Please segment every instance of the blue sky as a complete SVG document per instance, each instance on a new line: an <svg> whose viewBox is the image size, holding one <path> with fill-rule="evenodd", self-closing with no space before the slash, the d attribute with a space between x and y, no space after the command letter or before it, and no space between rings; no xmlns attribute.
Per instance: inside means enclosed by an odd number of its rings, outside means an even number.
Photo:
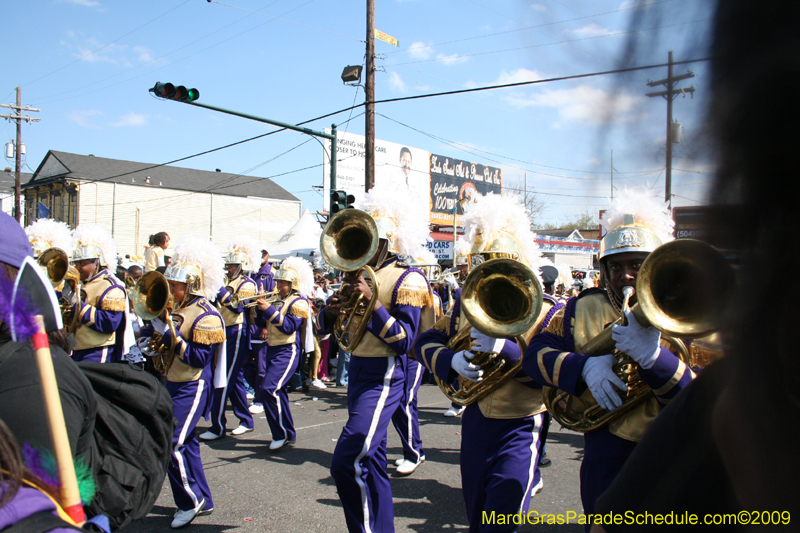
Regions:
<svg viewBox="0 0 800 533"><path fill-rule="evenodd" d="M364 101L364 90L341 84L342 67L364 62L365 1L268 0L173 0L124 2L119 0L6 0L0 3L6 52L0 102L13 103L15 86L22 87L22 104L41 109L39 122L22 126L29 172L35 169L49 149L160 164L269 132L275 127L152 97L148 90L158 80L197 88L204 103L296 124ZM649 187L663 196L666 100L646 97L648 79L666 78L666 67L622 76L610 75L377 105L376 134L381 139L457 158L502 168L506 186L524 182L546 205L539 221L558 222L606 207L610 193L610 150L614 150L615 187ZM674 50L675 61L705 57L683 44L704 31L708 17L699 0L652 0L638 5L628 0L376 0L376 28L398 39L398 48L377 40L376 98L384 99L612 70L629 36L629 18L638 10L658 9L664 16L643 24L635 65L666 63L668 50ZM316 140L295 132L283 132L185 161L180 166L268 177L297 196L311 211L322 209L322 195L312 187L322 185L322 149ZM684 127L684 141L674 147L673 205L699 205L715 167L703 156L703 108L709 95L708 62L676 66L675 75L691 68L697 76L680 84L697 88L696 96L675 99L674 116ZM340 130L364 134L363 107L306 125L319 131L336 122ZM15 126L5 120L0 126L3 143L15 136Z"/></svg>

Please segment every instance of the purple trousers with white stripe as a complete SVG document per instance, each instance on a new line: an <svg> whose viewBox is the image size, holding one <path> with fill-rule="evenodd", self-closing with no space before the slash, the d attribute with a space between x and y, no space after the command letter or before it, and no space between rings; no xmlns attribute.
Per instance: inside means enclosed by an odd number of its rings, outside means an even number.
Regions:
<svg viewBox="0 0 800 533"><path fill-rule="evenodd" d="M286 439L290 441L296 440L296 433L290 409L288 394L286 390L289 380L296 371L299 363L299 351L297 343L267 347L265 374L261 384L261 399L264 404L265 412L272 434L273 441Z"/></svg>
<svg viewBox="0 0 800 533"><path fill-rule="evenodd" d="M243 364L249 356L249 343L244 325L226 326L226 341L228 382L226 387L218 388L213 391L213 397L211 409L211 425L209 429L213 434L225 435L227 420L225 413L225 408L228 398L230 398L234 414L239 420L241 425L251 428L255 427L250 413L244 383Z"/></svg>
<svg viewBox="0 0 800 533"><path fill-rule="evenodd" d="M403 397L404 391L404 356L378 357L361 357L352 355L348 369L349 377L347 398L349 418L339 438L333 455L331 470L343 508L349 532L376 533L390 533L394 531L394 514L391 487L387 473L386 443L389 424Z"/></svg>
<svg viewBox="0 0 800 533"><path fill-rule="evenodd" d="M178 383L167 381L166 386L173 400L173 413L177 423L173 436L173 451L168 470L168 475L176 505L179 509L186 510L195 508L205 498L205 509L212 509L214 505L203 469L198 438L195 433L195 428L200 418L205 415L211 396L209 385L203 378L197 381Z"/></svg>
<svg viewBox="0 0 800 533"><path fill-rule="evenodd" d="M392 422L401 439L404 459L417 463L425 456L419 427L419 419L417 407L417 399L418 391L421 385L424 368L418 361L408 358L404 369L405 379L404 396L392 417Z"/></svg>
<svg viewBox="0 0 800 533"><path fill-rule="evenodd" d="M541 479L538 464L538 444L543 418L542 414L516 419L493 419L484 417L476 403L466 408L462 418L461 471L463 493L471 532L513 532L517 527L513 524L483 524L482 512L506 515L528 512L532 490Z"/></svg>

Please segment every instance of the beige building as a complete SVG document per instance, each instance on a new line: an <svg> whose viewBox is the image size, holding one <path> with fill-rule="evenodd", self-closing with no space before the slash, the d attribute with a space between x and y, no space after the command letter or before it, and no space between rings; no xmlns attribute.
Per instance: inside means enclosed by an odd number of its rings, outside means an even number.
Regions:
<svg viewBox="0 0 800 533"><path fill-rule="evenodd" d="M26 220L30 223L42 215L67 223L72 227L87 223L103 224L113 234L120 255L142 256L147 247L149 235L165 230L173 241L183 235L211 236L213 242L225 250L232 235L248 234L266 244L277 239L301 217L301 201L269 179L218 172L214 172L81 155L50 150L24 187Z"/></svg>

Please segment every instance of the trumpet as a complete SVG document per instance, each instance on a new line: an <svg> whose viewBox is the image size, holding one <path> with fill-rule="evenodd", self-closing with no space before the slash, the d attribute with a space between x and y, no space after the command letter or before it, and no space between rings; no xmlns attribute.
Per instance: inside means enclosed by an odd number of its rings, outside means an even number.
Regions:
<svg viewBox="0 0 800 533"><path fill-rule="evenodd" d="M254 295L241 297L235 294L231 296L230 303L232 307L237 307L242 302L249 302L242 306L248 308L258 305L257 299L264 299L268 302L273 302L279 298L279 291L276 290L268 292L260 293Z"/></svg>

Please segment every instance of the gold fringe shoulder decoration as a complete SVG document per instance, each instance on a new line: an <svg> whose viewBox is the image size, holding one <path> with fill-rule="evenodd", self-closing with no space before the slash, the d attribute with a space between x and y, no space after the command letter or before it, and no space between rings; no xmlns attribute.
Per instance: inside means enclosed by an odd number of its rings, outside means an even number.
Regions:
<svg viewBox="0 0 800 533"><path fill-rule="evenodd" d="M210 315L203 318L193 327L192 340L200 344L208 345L220 343L226 340L225 331L220 316Z"/></svg>
<svg viewBox="0 0 800 533"><path fill-rule="evenodd" d="M240 298L247 298L256 295L256 287L254 283L250 282L243 282L238 289L237 293Z"/></svg>
<svg viewBox="0 0 800 533"><path fill-rule="evenodd" d="M115 287L107 293L102 299L100 308L103 310L112 311L125 311L125 305L126 299L124 290L118 287Z"/></svg>
<svg viewBox="0 0 800 533"><path fill-rule="evenodd" d="M401 305L408 305L421 308L427 306L433 306L433 299L432 295L428 290L428 285L424 277L420 274L416 272L410 272L405 278L397 290L396 304Z"/></svg>
<svg viewBox="0 0 800 533"><path fill-rule="evenodd" d="M299 298L293 302L289 310L289 314L296 317L305 319L309 318L310 314L310 310L308 302L305 299Z"/></svg>
<svg viewBox="0 0 800 533"><path fill-rule="evenodd" d="M450 322L451 318L449 313L441 318L434 324L433 329L444 333L449 335L449 330Z"/></svg>
<svg viewBox="0 0 800 533"><path fill-rule="evenodd" d="M564 336L564 309L562 309L556 313L551 320L544 332L552 333L556 334L560 336Z"/></svg>

